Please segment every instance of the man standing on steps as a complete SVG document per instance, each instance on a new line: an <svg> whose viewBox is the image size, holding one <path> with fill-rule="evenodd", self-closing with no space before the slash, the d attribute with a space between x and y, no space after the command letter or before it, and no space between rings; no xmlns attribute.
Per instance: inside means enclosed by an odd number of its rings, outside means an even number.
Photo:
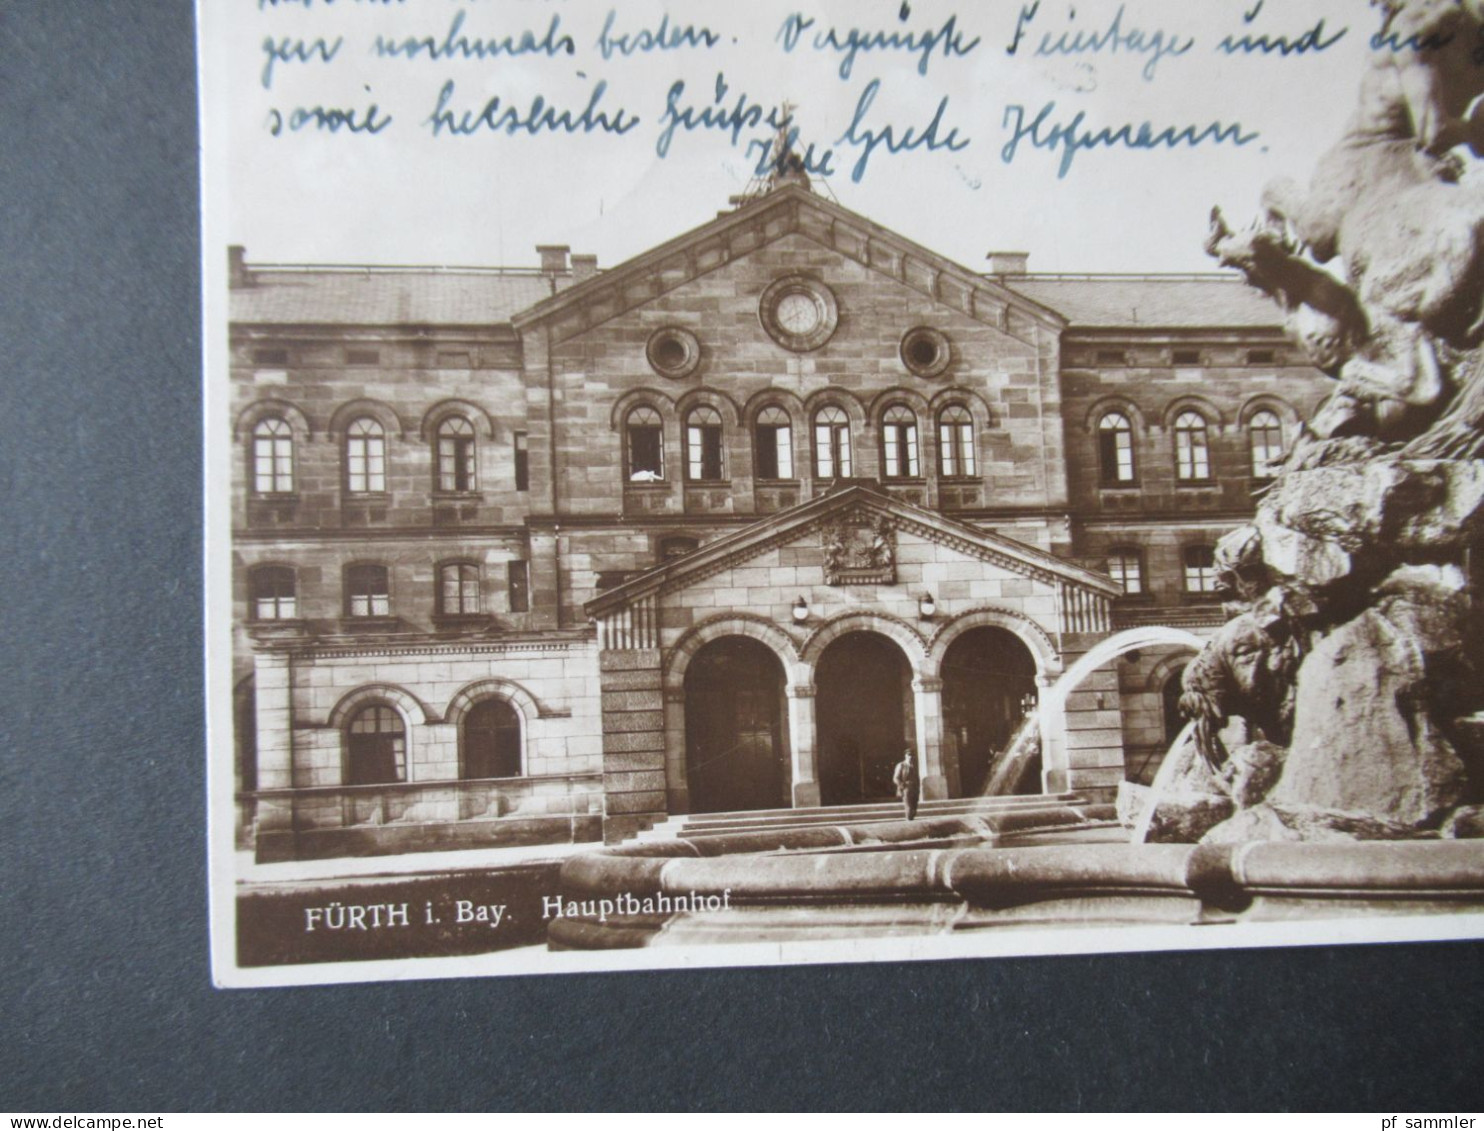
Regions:
<svg viewBox="0 0 1484 1131"><path fill-rule="evenodd" d="M903 801L905 817L909 821L915 818L919 796L920 779L912 749L908 747L904 752L903 760L895 767L893 778L897 793Z"/></svg>

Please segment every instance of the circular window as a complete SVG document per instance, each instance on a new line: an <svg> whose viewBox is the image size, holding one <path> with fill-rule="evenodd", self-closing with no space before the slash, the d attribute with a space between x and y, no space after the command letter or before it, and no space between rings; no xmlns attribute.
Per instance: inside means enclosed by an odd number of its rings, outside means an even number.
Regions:
<svg viewBox="0 0 1484 1131"><path fill-rule="evenodd" d="M821 283L803 276L787 276L777 280L764 291L759 304L759 318L766 332L783 347L795 352L807 352L818 348L827 342L837 327L838 309L833 293Z"/></svg>
<svg viewBox="0 0 1484 1131"><path fill-rule="evenodd" d="M685 378L692 374L699 365L701 358L700 342L690 331L677 327L665 327L652 334L647 344L646 351L647 360L653 369L662 376L675 379Z"/></svg>
<svg viewBox="0 0 1484 1131"><path fill-rule="evenodd" d="M907 332L901 340L900 355L905 366L914 374L923 378L934 378L940 376L947 368L951 360L951 350L948 338L941 332L928 327L917 327Z"/></svg>

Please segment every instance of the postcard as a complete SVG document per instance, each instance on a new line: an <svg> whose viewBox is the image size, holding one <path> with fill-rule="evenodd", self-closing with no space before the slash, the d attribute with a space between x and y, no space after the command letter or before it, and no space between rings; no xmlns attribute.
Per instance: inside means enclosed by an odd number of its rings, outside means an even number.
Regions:
<svg viewBox="0 0 1484 1131"><path fill-rule="evenodd" d="M1484 656L1474 602L1484 508L1484 11L1475 0L994 0L763 0L745 7L695 0L199 0L205 305L211 943L218 985L259 986L410 978L1477 937L1484 931Z"/></svg>

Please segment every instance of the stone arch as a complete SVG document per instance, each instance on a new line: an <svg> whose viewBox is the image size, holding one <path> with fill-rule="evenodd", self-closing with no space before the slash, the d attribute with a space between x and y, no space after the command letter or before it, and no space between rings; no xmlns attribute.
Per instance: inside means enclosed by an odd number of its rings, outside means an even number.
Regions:
<svg viewBox="0 0 1484 1131"><path fill-rule="evenodd" d="M449 398L438 402L428 409L422 419L419 430L420 438L425 442L432 443L443 420L450 416L457 415L465 417L477 432L490 439L496 439L496 427L494 419L485 409L467 400Z"/></svg>
<svg viewBox="0 0 1484 1131"><path fill-rule="evenodd" d="M1145 680L1144 688L1146 692L1157 694L1162 692L1165 684L1177 669L1188 665L1199 653L1199 649L1189 644L1168 645L1172 650L1170 654L1163 657L1153 665Z"/></svg>
<svg viewBox="0 0 1484 1131"><path fill-rule="evenodd" d="M675 400L660 390L643 387L626 392L614 402L610 414L610 430L617 432L622 428L625 419L634 408L646 405L655 409L666 422L667 427L672 424L675 416Z"/></svg>
<svg viewBox="0 0 1484 1131"><path fill-rule="evenodd" d="M1241 427L1246 428L1257 413L1265 410L1270 411L1277 415L1286 427L1296 427L1300 419L1298 410L1282 398L1269 393L1261 393L1253 396L1244 402L1238 414L1237 421Z"/></svg>
<svg viewBox="0 0 1484 1131"><path fill-rule="evenodd" d="M678 417L683 422L687 413L697 406L704 405L716 408L722 416L724 425L730 429L736 429L741 418L741 411L738 405L729 395L716 389L699 388L688 391L675 403L675 410Z"/></svg>
<svg viewBox="0 0 1484 1131"><path fill-rule="evenodd" d="M910 407L917 416L920 429L931 426L929 401L919 392L903 387L891 387L873 397L868 406L868 417L872 427L880 429L882 415L886 409L897 403Z"/></svg>
<svg viewBox="0 0 1484 1131"><path fill-rule="evenodd" d="M463 719L467 712L483 700L497 698L508 702L520 715L523 726L527 726L546 713L537 699L521 685L510 680L501 678L489 678L466 685L451 698L442 721L456 727L462 724Z"/></svg>
<svg viewBox="0 0 1484 1131"><path fill-rule="evenodd" d="M330 417L327 431L332 438L339 439L343 437L346 428L357 419L367 417L377 420L382 426L388 437L405 438L405 427L395 411L382 402L367 398L358 398L340 405Z"/></svg>
<svg viewBox="0 0 1484 1131"><path fill-rule="evenodd" d="M1191 394L1185 394L1171 400L1164 408L1161 418L1161 427L1167 431L1173 430L1175 421L1182 412L1193 411L1201 415L1209 425L1220 431L1224 431L1228 425L1227 417L1215 403L1207 398Z"/></svg>
<svg viewBox="0 0 1484 1131"><path fill-rule="evenodd" d="M890 639L902 649L917 676L924 676L928 657L928 643L919 631L905 620L888 614L863 610L849 612L831 619L812 632L799 649L799 656L811 672L830 643L853 632L872 632Z"/></svg>
<svg viewBox="0 0 1484 1131"><path fill-rule="evenodd" d="M1008 631L1025 644L1035 661L1038 678L1053 679L1063 671L1060 654L1048 633L1030 617L1016 610L994 606L981 606L961 613L938 628L928 644L928 667L925 674L931 677L940 677L943 660L950 645L965 632L978 627L996 627Z"/></svg>
<svg viewBox="0 0 1484 1131"><path fill-rule="evenodd" d="M415 696L403 689L391 684L376 683L361 686L343 696L330 711L324 725L338 729L343 728L353 713L363 706L374 704L390 705L399 711L408 725L425 725L438 720ZM409 759L411 740L409 735Z"/></svg>
<svg viewBox="0 0 1484 1131"><path fill-rule="evenodd" d="M265 399L253 402L239 413L234 424L234 439L250 437L256 424L265 417L280 417L288 424L296 440L307 440L312 438L313 433L307 416L296 406L289 402L275 399Z"/></svg>
<svg viewBox="0 0 1484 1131"><path fill-rule="evenodd" d="M805 408L803 400L789 390L769 388L752 395L745 403L742 409L742 418L749 430L755 425L757 416L764 408L775 405L781 408L788 413L795 429L801 428L805 421Z"/></svg>
<svg viewBox="0 0 1484 1131"><path fill-rule="evenodd" d="M805 672L801 670L799 649L793 638L771 620L755 614L743 613L727 613L702 620L685 632L671 649L665 665L664 686L667 692L683 692L685 673L695 656L705 645L723 637L742 636L757 640L774 652L782 665L789 684L808 683Z"/></svg>
<svg viewBox="0 0 1484 1131"><path fill-rule="evenodd" d="M952 385L937 391L928 402L928 409L934 424L939 412L946 406L952 403L963 403L974 417L976 423L981 430L996 426L994 407L978 392L965 386Z"/></svg>
<svg viewBox="0 0 1484 1131"><path fill-rule="evenodd" d="M1111 412L1118 412L1126 417L1136 432L1145 432L1148 428L1148 422L1139 407L1133 401L1121 396L1104 396L1095 400L1089 408L1084 419L1084 430L1093 435L1098 431L1099 423L1105 415Z"/></svg>
<svg viewBox="0 0 1484 1131"><path fill-rule="evenodd" d="M865 407L859 397L848 390L832 386L815 392L806 398L804 406L806 417L805 426L812 426L813 416L825 405L835 405L843 409L851 421L853 427L861 428L866 425L868 418Z"/></svg>

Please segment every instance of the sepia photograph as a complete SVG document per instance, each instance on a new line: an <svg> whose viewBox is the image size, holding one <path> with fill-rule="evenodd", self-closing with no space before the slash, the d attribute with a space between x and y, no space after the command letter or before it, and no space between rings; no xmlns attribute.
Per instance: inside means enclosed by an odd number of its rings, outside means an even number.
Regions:
<svg viewBox="0 0 1484 1131"><path fill-rule="evenodd" d="M1477 938L1484 928L1484 628L1474 596L1484 576L1484 8L1472 0L942 3L629 3L579 0L200 0L212 975L224 987L687 967L824 963Z"/></svg>

